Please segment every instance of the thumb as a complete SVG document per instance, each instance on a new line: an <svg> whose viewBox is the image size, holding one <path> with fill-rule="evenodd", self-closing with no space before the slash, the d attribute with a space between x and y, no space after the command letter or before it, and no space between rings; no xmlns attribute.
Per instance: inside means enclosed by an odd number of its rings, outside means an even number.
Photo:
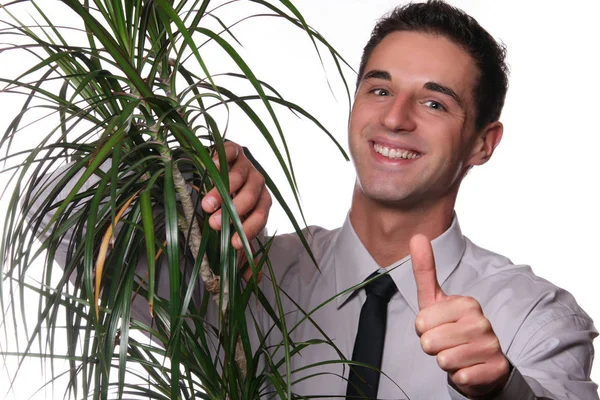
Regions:
<svg viewBox="0 0 600 400"><path fill-rule="evenodd" d="M411 238L409 245L413 269L417 290L417 294L419 309L424 309L438 302L446 297L437 280L436 269L432 247L430 242L427 237L421 234L417 234Z"/></svg>

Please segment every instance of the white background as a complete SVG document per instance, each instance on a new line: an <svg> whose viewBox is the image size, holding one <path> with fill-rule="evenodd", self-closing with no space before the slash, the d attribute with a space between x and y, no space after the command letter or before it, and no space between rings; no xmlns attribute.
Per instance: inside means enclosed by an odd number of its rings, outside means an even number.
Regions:
<svg viewBox="0 0 600 400"><path fill-rule="evenodd" d="M508 256L513 262L531 265L537 274L570 291L595 321L600 320L600 305L598 299L599 262L597 255L600 221L599 166L595 155L600 145L600 129L597 121L600 89L598 52L600 1L573 0L569 2L533 0L494 1L454 0L453 4L470 13L495 37L507 45L511 75L509 93L501 120L505 126L504 138L488 165L473 170L462 185L456 210L464 233L478 245ZM274 20L249 22L236 31L244 46L243 53L257 75L317 116L345 147L348 103L330 62L326 61L324 73L307 38ZM282 122L291 150L302 198L302 205L308 223L334 228L342 223L348 210L354 177L352 164L345 162L325 135L308 123L289 117ZM356 69L363 49L375 20L398 3L388 0L296 0L296 4L309 23L325 36ZM277 169L273 159L265 150L264 141L248 127L243 118L230 120L229 137L249 147L267 170ZM23 385L16 388L14 399L24 399L42 382L34 362L31 372L24 373ZM16 113L15 98L0 94L0 130L4 128ZM268 226L270 232L287 232L292 229L281 210L274 207ZM6 373L0 373L0 397L5 393ZM273 172L276 182L282 187L285 183L281 174ZM591 378L600 382L600 367L596 366ZM5 58L0 61L0 75L7 66ZM352 90L355 75L347 73ZM11 60L11 68L19 67L18 60ZM328 89L326 77L331 80L332 92ZM27 140L36 139L29 131Z"/></svg>

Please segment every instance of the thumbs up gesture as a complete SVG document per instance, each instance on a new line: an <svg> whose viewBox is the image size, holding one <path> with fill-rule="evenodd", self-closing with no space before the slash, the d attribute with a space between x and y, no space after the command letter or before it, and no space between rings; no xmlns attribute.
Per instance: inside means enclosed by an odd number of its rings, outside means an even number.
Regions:
<svg viewBox="0 0 600 400"><path fill-rule="evenodd" d="M425 353L436 356L438 365L448 373L449 380L464 394L470 397L476 397L489 395L503 388L509 378L509 364L501 349L499 341L493 330L489 320L485 317L478 301L471 297L445 295L438 282L433 252L430 241L423 235L415 235L410 241L410 251L416 284L419 309L416 319L416 331L420 338L422 348Z"/></svg>

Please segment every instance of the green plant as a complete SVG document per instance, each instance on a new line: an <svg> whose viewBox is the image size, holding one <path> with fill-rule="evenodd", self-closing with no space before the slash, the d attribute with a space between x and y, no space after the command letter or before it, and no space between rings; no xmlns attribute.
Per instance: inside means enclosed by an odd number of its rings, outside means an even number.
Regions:
<svg viewBox="0 0 600 400"><path fill-rule="evenodd" d="M0 51L28 55L37 61L15 79L1 77L3 95L13 92L24 96L22 111L12 119L0 142L4 173L9 174L14 192L10 194L1 243L3 277L0 292L4 331L7 336L6 319L13 319L13 325L25 324L26 340L15 349L0 349L4 357L43 356L49 360L52 381L55 376L55 360L69 360L69 384L64 396L101 399L134 395L156 399L197 398L249 399L258 397L267 383L282 397L290 397L289 359L294 350L288 340L280 302L272 306L264 299L254 277L265 264L268 241L253 254L228 193L227 168L217 169L211 158L215 152L225 166L223 144L231 108L240 109L270 145L298 202L291 160L275 108L287 109L312 121L327 134L327 130L303 108L281 97L270 85L258 79L239 54L234 26L250 17L280 18L305 31L317 51L327 49L341 73L342 58L320 35L308 26L291 1L246 1L265 11L230 23L221 16L244 2L213 2L206 0L64 0L56 2L15 1L0 7L4 19L1 34L7 44ZM284 359L268 358L269 348L252 349L248 337L248 303L256 297L284 332ZM220 235L211 229L198 205L203 195L215 185L224 199L223 220L232 219L232 227L225 225ZM31 119L44 120L47 131L33 148L14 152L13 140L24 133ZM234 63L235 72L210 73L203 48L214 44ZM253 278L243 285L238 268L238 255L228 240L235 231L240 232ZM131 315L134 296L144 296L154 323L148 326ZM70 27L56 25L48 16L47 7L62 7L74 20ZM15 306L28 307L35 294L38 310L35 326L27 326L25 315L17 315ZM168 296L157 295L157 277L161 267L168 268ZM43 270L37 284L26 279L34 260L43 258ZM268 187L293 220L292 211L265 170ZM221 311L215 325L204 319L214 296ZM209 286L199 304L191 300L199 277ZM236 79L245 82L251 93L238 96L228 84ZM54 348L61 331L65 333L68 354L58 354ZM53 265L62 250L66 255L62 271ZM218 338L219 352L209 348L210 334ZM162 346L150 346L139 338L148 335ZM142 275L137 267L144 258L148 268ZM60 175L50 173L68 160ZM21 17L24 6L35 18ZM182 271L180 261L192 267ZM130 384L132 376L142 383ZM61 317L67 328L60 328Z"/></svg>

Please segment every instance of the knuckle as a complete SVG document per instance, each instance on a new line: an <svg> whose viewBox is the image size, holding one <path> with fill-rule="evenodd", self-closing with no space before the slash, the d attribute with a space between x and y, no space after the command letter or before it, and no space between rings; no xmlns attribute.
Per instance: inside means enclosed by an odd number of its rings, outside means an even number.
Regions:
<svg viewBox="0 0 600 400"><path fill-rule="evenodd" d="M240 145L236 143L234 143L235 149L235 154L236 158L244 159L248 159L247 158L243 150L243 147Z"/></svg>
<svg viewBox="0 0 600 400"><path fill-rule="evenodd" d="M243 173L238 169L231 169L229 173L230 184L232 184L242 182L246 179Z"/></svg>
<svg viewBox="0 0 600 400"><path fill-rule="evenodd" d="M259 177L257 181L257 188L259 191L259 193L263 191L263 188L264 190L266 186L265 184L265 180L263 176L261 175L259 175Z"/></svg>
<svg viewBox="0 0 600 400"><path fill-rule="evenodd" d="M465 386L469 384L470 382L470 377L471 379L469 372L468 372L464 370L459 370L455 375L455 381L458 385Z"/></svg>
<svg viewBox="0 0 600 400"><path fill-rule="evenodd" d="M271 205L272 207L273 201L271 194L267 191L265 189L266 197L265 202L268 208L269 207L270 209Z"/></svg>
<svg viewBox="0 0 600 400"><path fill-rule="evenodd" d="M259 222L263 223L267 221L268 217L268 212L264 210L260 209L258 209L254 211L255 217Z"/></svg>
<svg viewBox="0 0 600 400"><path fill-rule="evenodd" d="M238 215L241 217L247 214L252 208L251 203L248 199L247 193L244 191L240 191L233 196L233 205L234 205Z"/></svg>
<svg viewBox="0 0 600 400"><path fill-rule="evenodd" d="M224 143L224 147L226 148L228 147L232 149L235 149L241 147L235 142L231 141L227 141Z"/></svg>
<svg viewBox="0 0 600 400"><path fill-rule="evenodd" d="M488 346L489 350L490 350L491 354L495 354L502 353L501 345L496 337L494 337L490 342Z"/></svg>
<svg viewBox="0 0 600 400"><path fill-rule="evenodd" d="M475 331L479 334L484 334L489 332L493 330L492 329L490 321L486 318L479 318L475 323Z"/></svg>
<svg viewBox="0 0 600 400"><path fill-rule="evenodd" d="M254 225L250 225L246 226L245 224L244 229L244 233L248 240L252 240L253 239L257 236L258 230Z"/></svg>
<svg viewBox="0 0 600 400"><path fill-rule="evenodd" d="M436 356L436 360L438 364L441 369L446 371L450 368L449 367L451 361L449 355L445 352L441 352Z"/></svg>
<svg viewBox="0 0 600 400"><path fill-rule="evenodd" d="M257 181L258 186L262 187L261 188L265 187L266 183L266 181L263 175L258 172L259 171L255 169L255 170L257 174L258 175L256 179Z"/></svg>
<svg viewBox="0 0 600 400"><path fill-rule="evenodd" d="M502 375L509 371L510 367L508 360L503 356L499 362L498 363L498 367L497 371L498 375Z"/></svg>
<svg viewBox="0 0 600 400"><path fill-rule="evenodd" d="M257 187L249 186L248 189L245 194L246 194L247 199L248 203L252 205L252 208L257 207L259 203L261 190Z"/></svg>
<svg viewBox="0 0 600 400"><path fill-rule="evenodd" d="M461 302L463 307L468 310L471 311L475 311L480 309L480 306L478 301L474 298L470 296L464 296L466 297L461 297Z"/></svg>
<svg viewBox="0 0 600 400"><path fill-rule="evenodd" d="M420 337L420 343L422 348L425 353L430 354L431 354L433 346L432 340L428 337L430 336L425 334Z"/></svg>
<svg viewBox="0 0 600 400"><path fill-rule="evenodd" d="M416 318L415 323L415 328L418 335L421 336L425 333L426 323L425 318L419 313Z"/></svg>
<svg viewBox="0 0 600 400"><path fill-rule="evenodd" d="M224 145L225 150L226 154L226 157L229 163L233 163L235 164L240 158L241 160L241 155L243 155L243 151L241 151L241 147L237 144L233 142L226 142Z"/></svg>

